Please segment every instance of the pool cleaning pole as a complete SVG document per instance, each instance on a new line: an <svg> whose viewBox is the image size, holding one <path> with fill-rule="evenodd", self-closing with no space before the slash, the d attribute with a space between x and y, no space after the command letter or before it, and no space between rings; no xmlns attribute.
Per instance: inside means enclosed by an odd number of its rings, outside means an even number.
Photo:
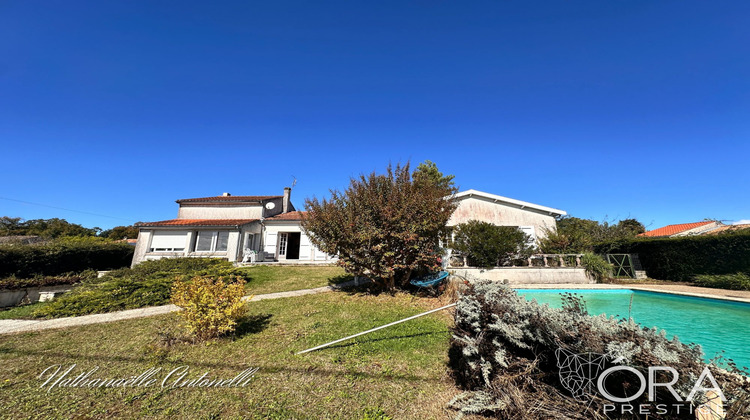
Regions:
<svg viewBox="0 0 750 420"><path fill-rule="evenodd" d="M426 315L442 310L452 307L456 305L456 302L448 305L435 309L419 314L400 320L381 326L362 332L343 338L324 344L305 350L301 351L295 354L298 355L310 352L321 349L334 344L341 342L385 328L417 318Z"/></svg>

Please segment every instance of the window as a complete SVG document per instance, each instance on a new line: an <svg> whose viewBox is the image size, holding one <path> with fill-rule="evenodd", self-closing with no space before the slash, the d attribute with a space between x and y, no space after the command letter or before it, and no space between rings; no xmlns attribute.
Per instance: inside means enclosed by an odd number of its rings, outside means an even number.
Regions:
<svg viewBox="0 0 750 420"><path fill-rule="evenodd" d="M229 231L198 231L195 250L197 252L226 252L228 247Z"/></svg>
<svg viewBox="0 0 750 420"><path fill-rule="evenodd" d="M281 233L279 239L279 255L281 256L285 256L286 254L288 235L287 233Z"/></svg>
<svg viewBox="0 0 750 420"><path fill-rule="evenodd" d="M187 232L181 232L155 231L152 237L149 252L184 252L187 239Z"/></svg>
<svg viewBox="0 0 750 420"><path fill-rule="evenodd" d="M255 236L257 235L250 233L246 233L246 238L244 247L245 249L254 250L255 248Z"/></svg>

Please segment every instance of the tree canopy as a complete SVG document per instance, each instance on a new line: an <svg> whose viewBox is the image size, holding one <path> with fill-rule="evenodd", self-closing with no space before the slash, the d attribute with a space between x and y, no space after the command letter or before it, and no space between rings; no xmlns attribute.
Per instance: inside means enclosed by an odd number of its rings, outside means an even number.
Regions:
<svg viewBox="0 0 750 420"><path fill-rule="evenodd" d="M137 227L130 225L132 226L117 226L111 229L105 230L100 233L99 236L115 240L120 240L125 238L130 239L137 239L139 230Z"/></svg>
<svg viewBox="0 0 750 420"><path fill-rule="evenodd" d="M54 238L70 236L94 236L102 230L98 227L90 228L86 228L81 225L68 222L64 219L55 218L49 219L40 219L24 220L21 218L14 218L3 215L0 219L0 236L32 235L47 238Z"/></svg>
<svg viewBox="0 0 750 420"><path fill-rule="evenodd" d="M621 220L616 223L601 222L569 216L565 216L557 220L557 229L547 231L547 237L539 241L543 253L576 253L592 251L595 245L606 243L614 243L635 237L637 234L645 232L645 226L637 220L632 218Z"/></svg>
<svg viewBox="0 0 750 420"><path fill-rule="evenodd" d="M313 244L326 253L338 255L340 264L351 274L369 277L389 289L406 284L415 270L434 270L438 268L440 255L439 239L446 230L446 225L455 208L455 202L444 198L456 192L452 184L452 176L445 176L438 171L433 162L422 164L412 175L408 163L404 165L388 166L385 174L372 173L351 179L349 187L343 192L332 190L330 199L319 200L315 198L306 200L307 213L303 221L303 226Z"/></svg>

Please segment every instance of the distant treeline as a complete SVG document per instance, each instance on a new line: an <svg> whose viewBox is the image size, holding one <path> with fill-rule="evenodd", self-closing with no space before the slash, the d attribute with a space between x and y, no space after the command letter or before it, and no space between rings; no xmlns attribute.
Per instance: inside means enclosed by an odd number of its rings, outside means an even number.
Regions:
<svg viewBox="0 0 750 420"><path fill-rule="evenodd" d="M135 226L119 226L106 230L97 227L87 228L81 225L68 222L64 219L57 218L47 219L35 219L27 220L17 217L2 216L0 219L0 236L38 236L47 239L52 239L66 237L91 237L95 236L118 240L126 238L132 239L137 238L138 230Z"/></svg>

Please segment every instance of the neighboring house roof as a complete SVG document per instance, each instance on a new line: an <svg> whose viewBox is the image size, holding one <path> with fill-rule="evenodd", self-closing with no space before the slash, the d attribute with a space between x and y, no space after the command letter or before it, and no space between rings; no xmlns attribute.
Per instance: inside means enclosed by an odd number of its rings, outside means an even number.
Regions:
<svg viewBox="0 0 750 420"><path fill-rule="evenodd" d="M730 232L747 229L750 229L750 224L739 224L737 225L729 225L721 226L715 229L709 231L704 234L708 235L714 235L725 232Z"/></svg>
<svg viewBox="0 0 750 420"><path fill-rule="evenodd" d="M292 211L290 212L284 213L265 219L267 221L298 221L302 220L302 217L308 212L302 211Z"/></svg>
<svg viewBox="0 0 750 420"><path fill-rule="evenodd" d="M553 208L522 201L488 193L472 189L454 194L456 195L452 196L454 200L459 200L475 196L484 198L496 202L500 202L524 209L528 208L553 215L558 215L563 216L568 214L565 211Z"/></svg>
<svg viewBox="0 0 750 420"><path fill-rule="evenodd" d="M261 203L259 202L275 199L283 199L283 196L277 196L218 196L194 198L182 199L176 200L177 203Z"/></svg>
<svg viewBox="0 0 750 420"><path fill-rule="evenodd" d="M638 236L647 237L666 237L671 236L714 223L716 223L712 221L706 221L702 222L690 223L678 224L670 225L639 234Z"/></svg>
<svg viewBox="0 0 750 420"><path fill-rule="evenodd" d="M210 226L235 227L258 221L258 219L172 219L163 221L153 222L137 223L136 226L141 227L155 227L186 226L191 227Z"/></svg>

